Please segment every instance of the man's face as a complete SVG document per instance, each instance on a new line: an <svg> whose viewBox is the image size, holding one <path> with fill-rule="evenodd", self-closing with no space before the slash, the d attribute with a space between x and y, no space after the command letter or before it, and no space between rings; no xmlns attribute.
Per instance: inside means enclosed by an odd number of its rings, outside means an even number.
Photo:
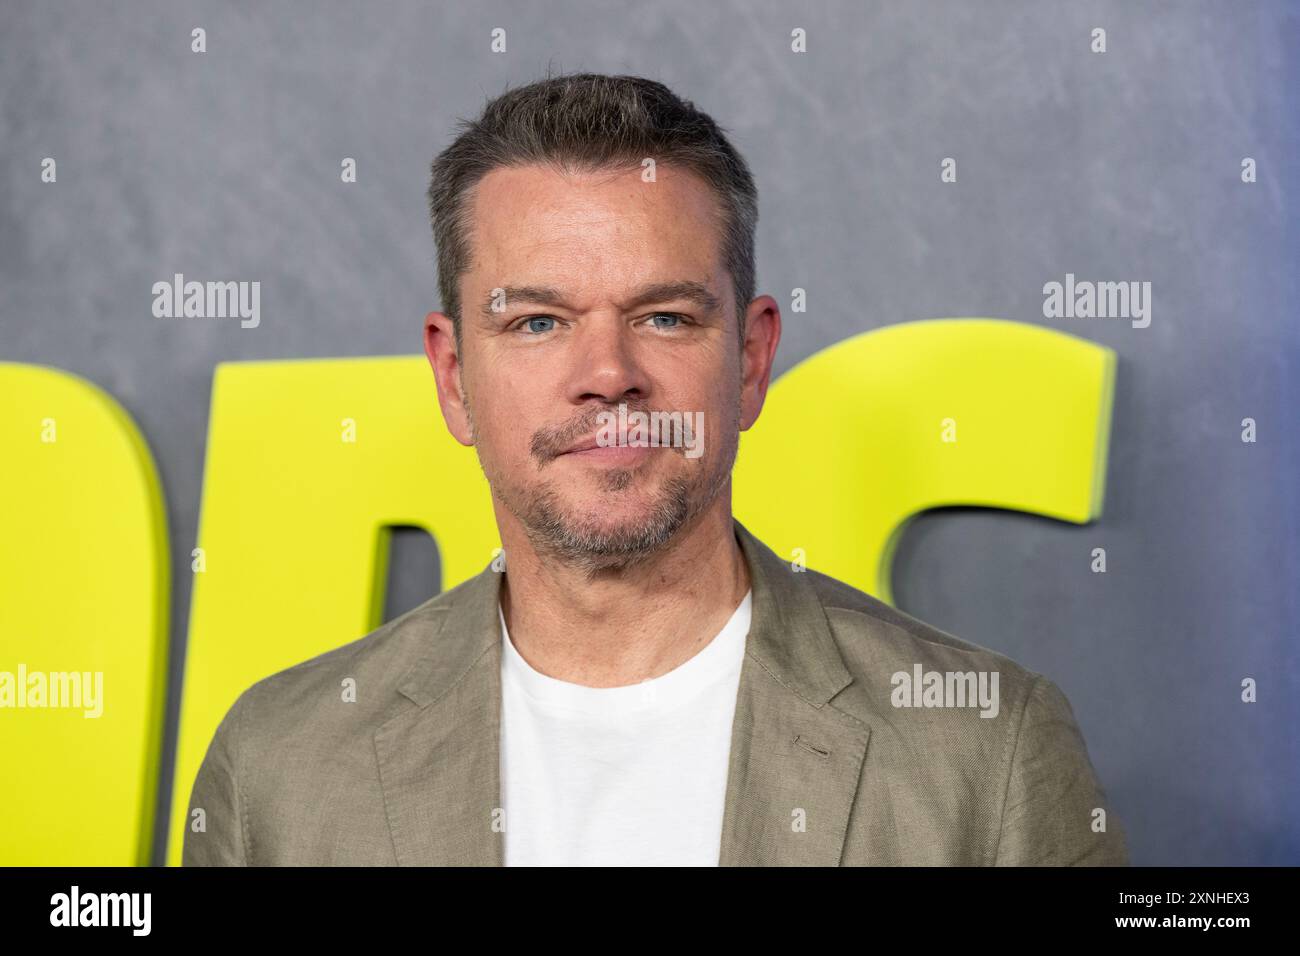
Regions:
<svg viewBox="0 0 1300 956"><path fill-rule="evenodd" d="M459 440L475 446L496 500L520 523L537 550L593 570L623 566L656 552L686 523L727 493L740 430L752 424L766 386L766 368L755 400L747 391L730 276L720 259L720 220L715 198L705 182L689 172L659 166L655 182L643 182L640 169L573 174L534 166L494 170L481 180L472 198L471 267L461 278L462 322L460 355L448 356L446 317L425 337L448 426ZM678 447L599 446L620 435L617 416L622 403L635 423L635 412L673 412L688 430L665 425L657 435ZM648 440L650 434L630 428L622 438Z"/></svg>

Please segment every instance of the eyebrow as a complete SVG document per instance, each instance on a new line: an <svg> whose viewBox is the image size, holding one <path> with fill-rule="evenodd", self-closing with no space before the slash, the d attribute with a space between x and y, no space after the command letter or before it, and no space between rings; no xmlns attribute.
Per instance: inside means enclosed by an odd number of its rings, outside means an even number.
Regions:
<svg viewBox="0 0 1300 956"><path fill-rule="evenodd" d="M721 306L721 301L702 283L690 280L681 280L648 284L638 289L620 306L624 309L631 309L651 303L681 300L691 301L705 311L716 312ZM546 286L506 286L502 288L508 308L512 304L525 303L560 308L566 307L565 295L557 288ZM492 310L492 304L498 297L489 293L482 305L482 314L490 318L499 314Z"/></svg>

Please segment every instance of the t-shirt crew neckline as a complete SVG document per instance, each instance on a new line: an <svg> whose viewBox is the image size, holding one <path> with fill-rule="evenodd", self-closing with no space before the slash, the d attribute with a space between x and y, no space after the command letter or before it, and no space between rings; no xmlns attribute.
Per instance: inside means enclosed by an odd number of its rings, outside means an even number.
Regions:
<svg viewBox="0 0 1300 956"><path fill-rule="evenodd" d="M596 715L648 715L691 700L720 682L735 676L741 666L750 625L752 594L750 589L715 637L697 653L674 669L656 678L620 687L597 688L555 679L534 669L519 653L510 639L503 612L498 605L503 645L504 676L519 690L540 704L554 710Z"/></svg>

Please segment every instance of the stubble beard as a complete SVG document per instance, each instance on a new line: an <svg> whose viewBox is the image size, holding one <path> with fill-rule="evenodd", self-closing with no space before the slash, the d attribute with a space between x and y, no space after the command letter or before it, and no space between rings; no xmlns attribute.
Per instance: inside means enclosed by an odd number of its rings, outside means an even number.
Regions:
<svg viewBox="0 0 1300 956"><path fill-rule="evenodd" d="M480 464L495 495L519 521L539 557L562 563L590 577L606 571L620 572L641 565L662 551L675 536L712 505L730 476L738 448L739 400L738 395L733 420L721 433L727 435L730 443L711 470L693 469L695 475L674 474L664 481L644 513L613 527L575 513L554 489L543 482L521 487L503 475L492 475L479 454ZM599 493L618 494L633 486L637 479L636 469L604 470L599 481ZM666 453L684 454L681 448L669 448ZM475 426L466 404L472 434Z"/></svg>

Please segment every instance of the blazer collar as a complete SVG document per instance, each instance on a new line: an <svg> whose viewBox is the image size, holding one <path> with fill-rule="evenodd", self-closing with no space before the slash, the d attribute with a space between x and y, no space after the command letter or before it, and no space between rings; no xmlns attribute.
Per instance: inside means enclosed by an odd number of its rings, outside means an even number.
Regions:
<svg viewBox="0 0 1300 956"><path fill-rule="evenodd" d="M735 520L733 528L751 574L752 614L734 716L719 863L723 865L837 865L871 730L866 724L827 703L851 681L820 600L807 580ZM498 615L501 576L489 567L442 597L420 637L422 652L399 683L398 691L412 703L384 722L373 735L386 813L400 865L502 865L504 820L500 790L501 633Z"/></svg>

